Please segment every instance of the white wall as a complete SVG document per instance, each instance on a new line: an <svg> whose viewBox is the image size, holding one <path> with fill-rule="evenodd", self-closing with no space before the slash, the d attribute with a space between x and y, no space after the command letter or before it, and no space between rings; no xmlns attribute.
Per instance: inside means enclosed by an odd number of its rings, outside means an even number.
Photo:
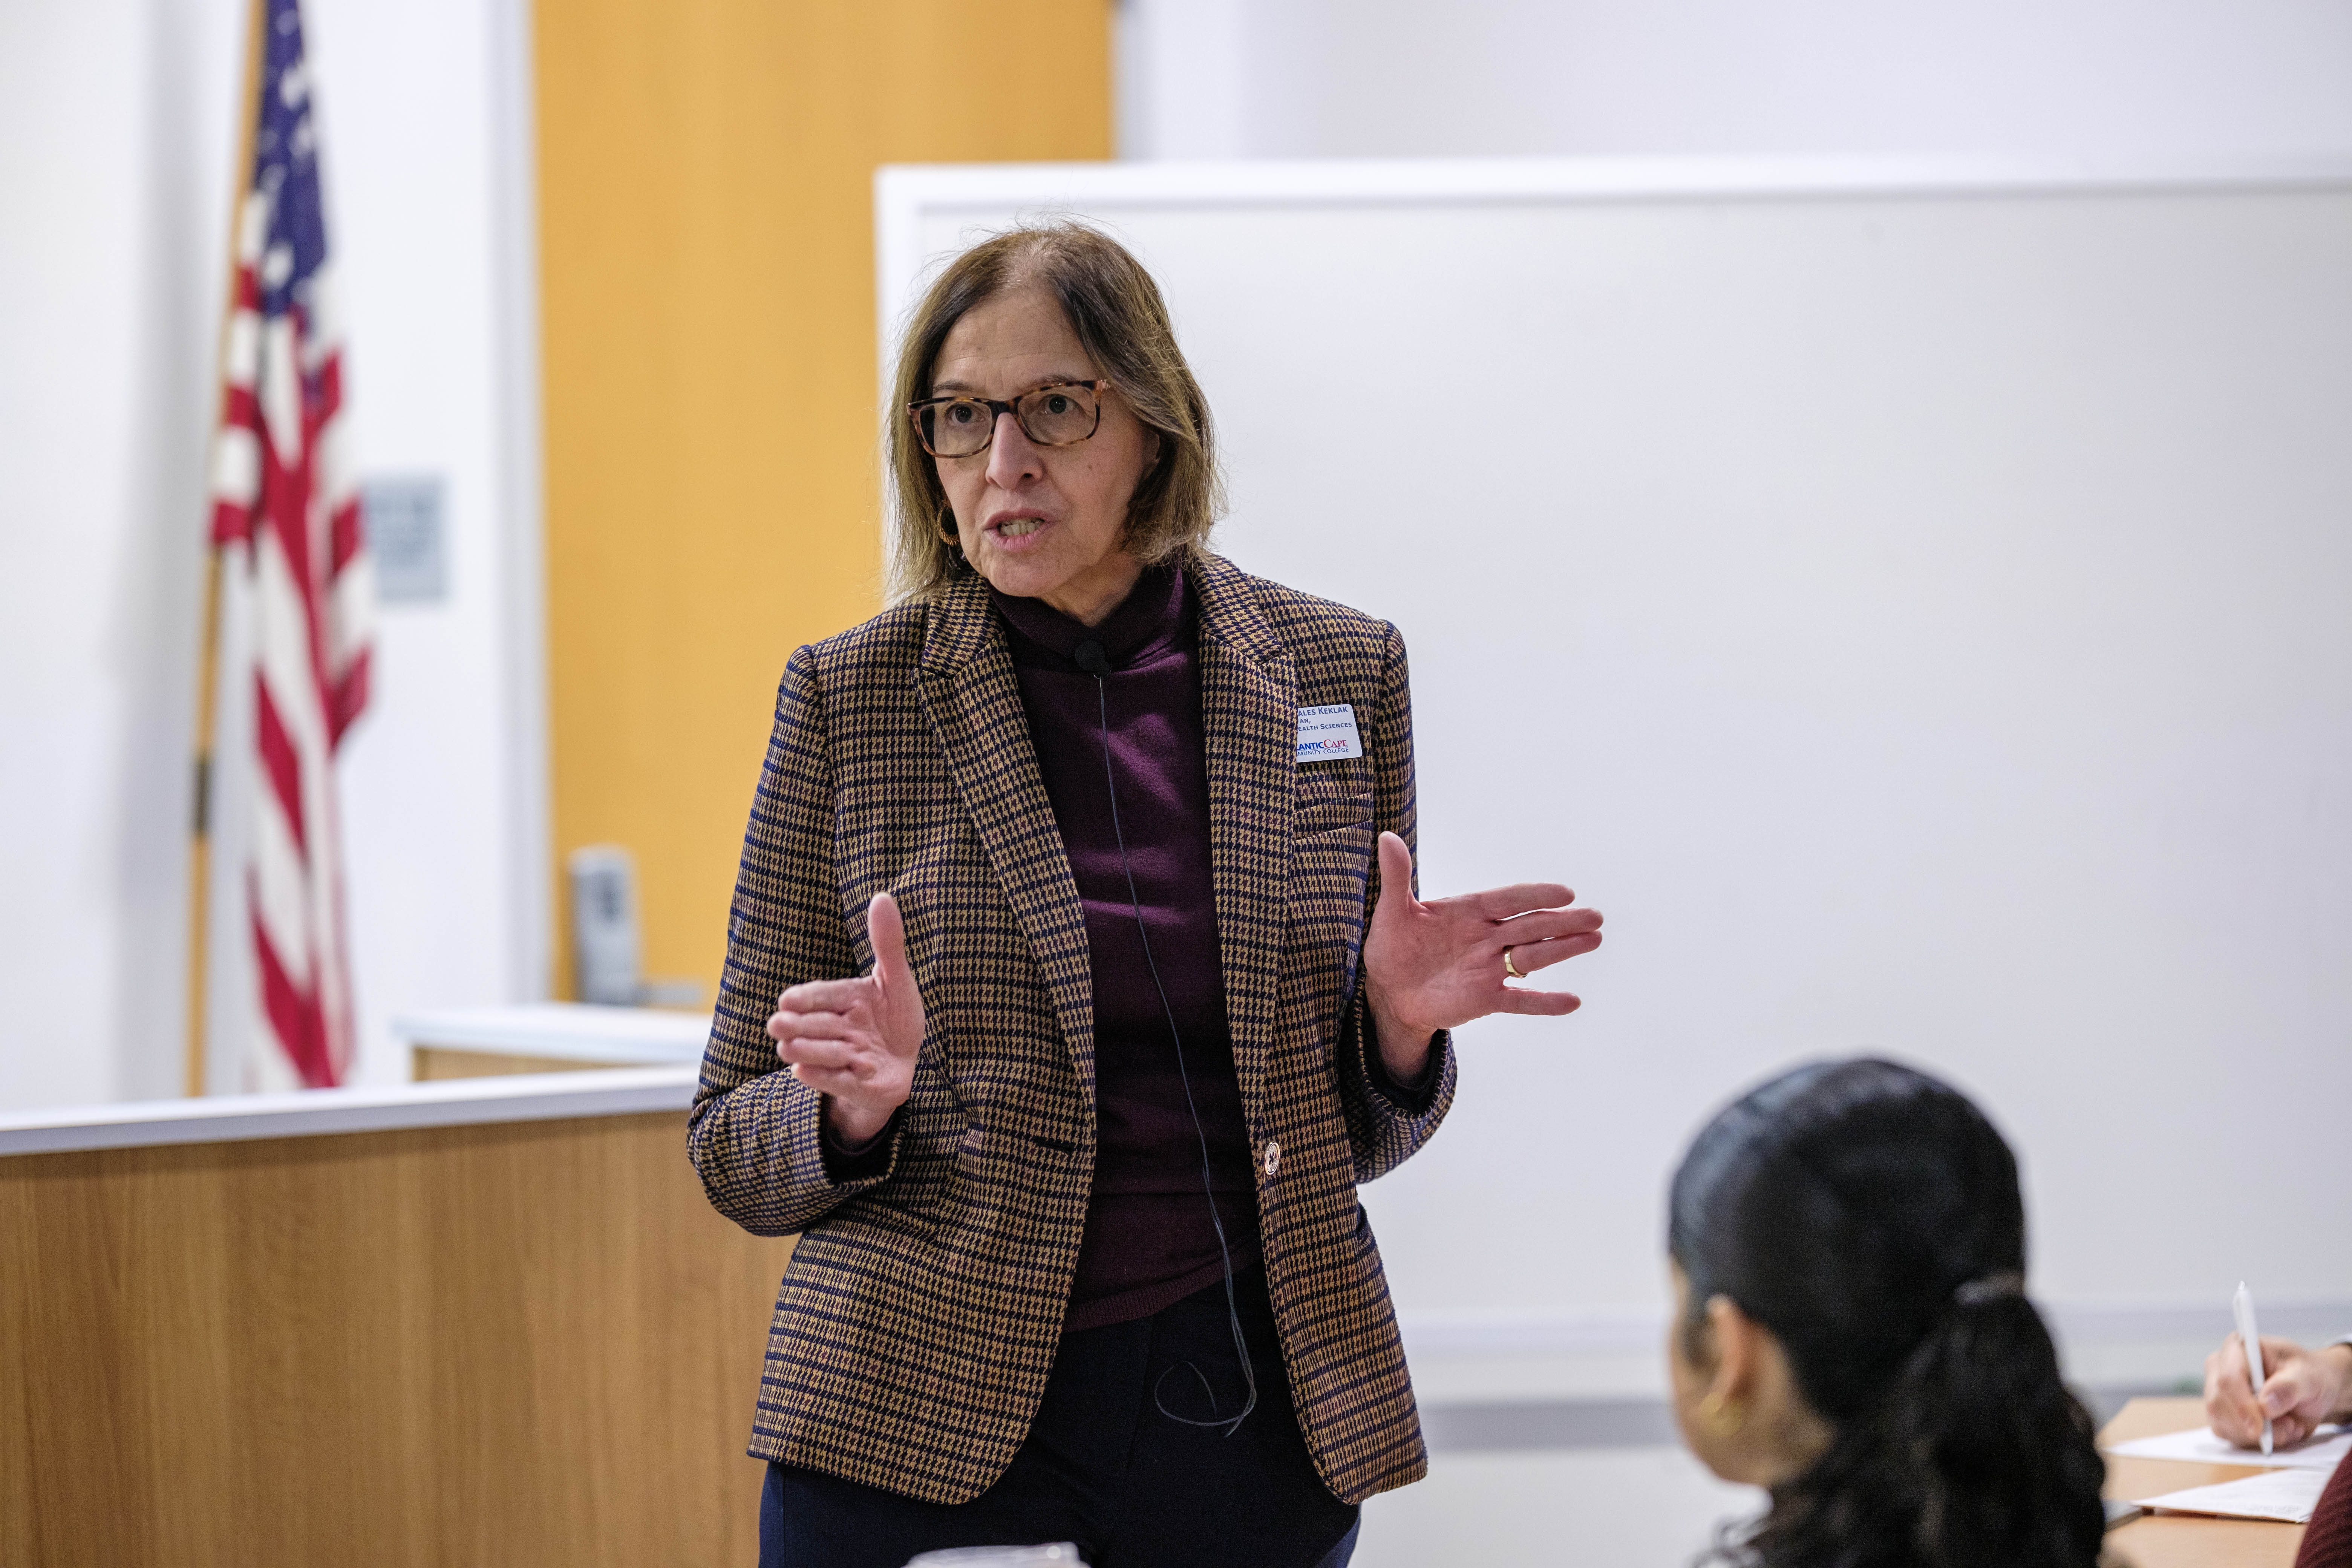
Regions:
<svg viewBox="0 0 2352 1568"><path fill-rule="evenodd" d="M191 652L195 637L205 442L223 265L236 5L225 0L173 5L92 0L0 7L0 1106L105 1099L173 1082L179 1050Z"/></svg>
<svg viewBox="0 0 2352 1568"><path fill-rule="evenodd" d="M2336 0L1950 0L1930 5L1868 0L1122 0L1118 31L1119 150L1130 158L1643 154L2001 153L2042 156L2308 152L2352 147L2352 8Z"/></svg>
<svg viewBox="0 0 2352 1568"><path fill-rule="evenodd" d="M0 7L0 1108L176 1094L182 1069L190 736L205 509L203 489L235 153L244 7L237 0L45 0ZM308 7L329 187L331 237L345 299L352 430L360 473L436 471L448 485L453 591L444 605L385 610L377 637L375 702L347 743L343 768L364 1077L396 1071L383 1022L396 1009L524 996L536 983L536 668L509 597L532 602L530 478L501 460L529 413L503 370L516 343L514 213L511 16L491 0L316 0Z"/></svg>

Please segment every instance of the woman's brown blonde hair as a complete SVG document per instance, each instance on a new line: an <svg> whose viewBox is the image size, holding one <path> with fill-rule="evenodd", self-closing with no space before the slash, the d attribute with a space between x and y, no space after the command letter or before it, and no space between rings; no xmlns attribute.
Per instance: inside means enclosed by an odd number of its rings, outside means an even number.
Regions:
<svg viewBox="0 0 2352 1568"><path fill-rule="evenodd" d="M1146 566L1181 558L1204 548L1222 502L1207 402L1178 346L1163 300L1152 278L1123 246L1086 224L1059 220L1017 227L993 236L954 258L928 289L908 325L899 352L888 414L887 448L895 493L889 549L889 595L893 602L934 596L971 568L950 541L951 513L932 459L916 437L906 405L930 395L935 363L946 337L965 312L1012 289L1038 283L1054 294L1086 353L1142 424L1158 436L1158 454L1136 487L1129 508L1124 547Z"/></svg>

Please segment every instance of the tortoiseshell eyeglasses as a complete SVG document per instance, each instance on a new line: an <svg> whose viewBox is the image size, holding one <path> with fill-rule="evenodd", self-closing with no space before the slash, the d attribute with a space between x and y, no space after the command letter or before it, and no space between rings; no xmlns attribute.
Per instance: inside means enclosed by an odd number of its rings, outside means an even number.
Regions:
<svg viewBox="0 0 2352 1568"><path fill-rule="evenodd" d="M1087 383L1053 384L1029 391L1010 401L960 395L932 397L908 404L907 410L924 449L935 458L961 458L980 454L991 446L998 416L1012 414L1029 440L1044 448L1072 446L1089 438L1098 427L1101 412L1100 395L1113 384L1106 379Z"/></svg>

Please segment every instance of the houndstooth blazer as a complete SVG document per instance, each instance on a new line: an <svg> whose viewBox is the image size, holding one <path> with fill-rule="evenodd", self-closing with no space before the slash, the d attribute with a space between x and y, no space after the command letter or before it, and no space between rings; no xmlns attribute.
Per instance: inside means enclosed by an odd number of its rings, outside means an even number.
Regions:
<svg viewBox="0 0 2352 1568"><path fill-rule="evenodd" d="M750 1452L940 1503L962 1502L991 1485L1023 1444L1055 1360L1087 1203L1096 1138L1089 949L1076 891L1028 734L1013 662L983 584L968 577L931 602L900 605L791 658L746 837L720 995L688 1127L689 1155L716 1208L755 1234L798 1234L775 1307ZM1436 1091L1418 1115L1388 1100L1369 1077L1359 966L1380 828L1414 839L1414 791L1405 652L1393 626L1265 581L1206 554L1188 564L1197 595L1214 895L1233 1050L1258 1178L1262 1255L1303 1435L1329 1490L1347 1502L1420 1479L1426 1455L1379 1254L1356 1190L1413 1153L1444 1116L1454 1087L1451 1044L1441 1039ZM929 1024L883 1174L835 1181L821 1151L821 1097L782 1070L764 1026L785 986L869 970L865 907L885 889L898 899ZM1296 764L1297 708L1351 703L1365 756Z"/></svg>

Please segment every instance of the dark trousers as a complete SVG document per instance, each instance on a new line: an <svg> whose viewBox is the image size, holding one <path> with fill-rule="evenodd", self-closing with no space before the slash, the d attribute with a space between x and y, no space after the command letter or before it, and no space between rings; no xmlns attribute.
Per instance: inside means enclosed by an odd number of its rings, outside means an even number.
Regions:
<svg viewBox="0 0 2352 1568"><path fill-rule="evenodd" d="M1196 1419L1239 1411L1244 1394L1222 1280L1146 1320L1066 1334L1029 1436L1006 1471L988 1490L963 1505L938 1505L803 1468L771 1464L761 1511L761 1568L899 1568L917 1553L957 1546L1074 1542L1091 1568L1344 1568L1354 1544L1358 1508L1337 1501L1318 1477L1298 1430L1261 1270L1254 1267L1234 1282L1257 1384L1257 1406L1232 1435L1172 1420L1162 1409Z"/></svg>

